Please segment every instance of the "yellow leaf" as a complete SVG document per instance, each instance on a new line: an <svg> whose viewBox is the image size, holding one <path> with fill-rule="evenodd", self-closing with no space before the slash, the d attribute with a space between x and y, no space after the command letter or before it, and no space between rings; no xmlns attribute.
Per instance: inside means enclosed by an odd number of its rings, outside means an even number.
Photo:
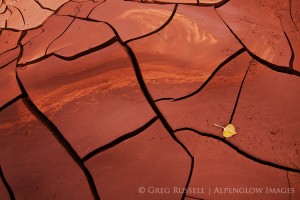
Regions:
<svg viewBox="0 0 300 200"><path fill-rule="evenodd" d="M223 132L223 136L226 138L230 137L236 134L237 134L237 133L234 126L232 125L234 124L229 124L224 128Z"/></svg>

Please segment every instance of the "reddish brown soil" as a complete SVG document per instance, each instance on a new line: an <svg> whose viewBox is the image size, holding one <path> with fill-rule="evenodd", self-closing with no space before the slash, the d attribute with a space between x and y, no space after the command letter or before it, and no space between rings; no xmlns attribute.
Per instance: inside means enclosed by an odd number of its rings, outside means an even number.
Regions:
<svg viewBox="0 0 300 200"><path fill-rule="evenodd" d="M131 0L76 0L72 1L62 0L9 0L0 2L0 199L49 200L84 199L133 200L182 199L295 200L300 199L300 122L300 31L300 3L296 0L239 1L235 0L151 0L147 1ZM232 137L223 139L222 130L214 124L222 126L233 124L238 132Z"/></svg>

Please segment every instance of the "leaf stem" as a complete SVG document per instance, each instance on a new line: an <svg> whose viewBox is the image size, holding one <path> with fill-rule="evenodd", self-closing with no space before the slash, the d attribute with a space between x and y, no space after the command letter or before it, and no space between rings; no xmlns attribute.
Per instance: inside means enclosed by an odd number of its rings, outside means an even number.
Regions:
<svg viewBox="0 0 300 200"><path fill-rule="evenodd" d="M215 124L214 123L215 126L220 127L224 129L227 129L225 127Z"/></svg>

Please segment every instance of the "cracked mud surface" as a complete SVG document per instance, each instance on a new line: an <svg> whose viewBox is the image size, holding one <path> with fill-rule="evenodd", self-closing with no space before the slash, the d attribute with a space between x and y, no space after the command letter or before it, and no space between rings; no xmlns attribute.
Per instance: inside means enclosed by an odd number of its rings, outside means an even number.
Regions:
<svg viewBox="0 0 300 200"><path fill-rule="evenodd" d="M300 3L296 0L257 1L219 0L127 0L35 0L27 1L1 0L0 5L0 183L0 199L26 199L30 200L49 199L238 199L300 199L300 194L300 122L300 31ZM238 193L232 194L215 192L215 188L254 188L264 188L262 193L248 194ZM231 123L235 125L238 134L230 138L223 138L221 129L213 124L224 126ZM148 188L181 188L178 192L162 190L151 192ZM286 192L266 192L267 188L282 189ZM204 192L189 192L194 188L202 188ZM146 189L145 193L140 192L141 186Z"/></svg>

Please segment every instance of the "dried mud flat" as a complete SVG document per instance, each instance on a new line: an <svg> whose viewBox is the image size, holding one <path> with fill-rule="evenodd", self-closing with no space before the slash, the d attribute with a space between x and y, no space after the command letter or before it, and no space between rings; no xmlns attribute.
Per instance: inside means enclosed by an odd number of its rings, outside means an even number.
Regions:
<svg viewBox="0 0 300 200"><path fill-rule="evenodd" d="M26 199L30 200L51 199L137 199L246 199L295 200L300 199L300 135L300 31L300 0L241 1L237 0L143 0L139 1L107 0L0 0L0 7L0 199ZM234 124L238 134L224 139L221 129L213 124L224 126Z"/></svg>

